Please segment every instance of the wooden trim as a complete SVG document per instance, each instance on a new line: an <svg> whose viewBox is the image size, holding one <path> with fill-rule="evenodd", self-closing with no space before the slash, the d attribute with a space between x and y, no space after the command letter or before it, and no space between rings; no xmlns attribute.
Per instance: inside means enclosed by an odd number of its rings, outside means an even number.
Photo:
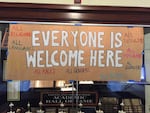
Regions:
<svg viewBox="0 0 150 113"><path fill-rule="evenodd" d="M25 21L44 22L56 22L83 23L89 23L108 24L135 24L150 25L150 8L138 7L120 7L100 6L85 6L77 4L73 5L63 5L45 4L41 4L21 3L10 3L0 2L0 20L5 21Z"/></svg>

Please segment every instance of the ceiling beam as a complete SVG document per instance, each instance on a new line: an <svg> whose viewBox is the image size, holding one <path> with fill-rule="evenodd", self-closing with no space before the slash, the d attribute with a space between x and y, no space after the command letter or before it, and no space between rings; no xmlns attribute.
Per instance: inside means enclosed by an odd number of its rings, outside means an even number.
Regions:
<svg viewBox="0 0 150 113"><path fill-rule="evenodd" d="M150 25L150 8L138 7L120 7L100 6L92 6L72 5L65 5L45 4L41 4L21 3L1 3L0 1L0 20L9 21L24 21L43 22L55 22L84 23L88 23L107 24L135 24Z"/></svg>

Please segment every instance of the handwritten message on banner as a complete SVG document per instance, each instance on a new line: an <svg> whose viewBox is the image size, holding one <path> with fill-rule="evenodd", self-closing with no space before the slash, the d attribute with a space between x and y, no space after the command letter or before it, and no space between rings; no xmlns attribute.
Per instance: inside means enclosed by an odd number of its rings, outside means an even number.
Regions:
<svg viewBox="0 0 150 113"><path fill-rule="evenodd" d="M141 73L142 58L143 42L143 28L139 27L111 27L89 26L53 25L39 25L17 24L11 24L9 30L8 53L8 61L6 79L29 80L103 80L116 80L120 81L129 80L139 80Z"/></svg>

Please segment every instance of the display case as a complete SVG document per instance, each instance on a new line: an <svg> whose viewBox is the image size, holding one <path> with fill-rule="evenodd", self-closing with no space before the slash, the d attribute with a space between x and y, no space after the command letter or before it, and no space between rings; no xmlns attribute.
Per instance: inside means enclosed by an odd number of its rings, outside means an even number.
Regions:
<svg viewBox="0 0 150 113"><path fill-rule="evenodd" d="M0 14L1 19L0 23L1 37L1 50L0 93L0 113L6 113L11 111L17 113L43 113L41 112L50 113L149 113L149 105L150 105L148 97L150 92L149 91L149 79L148 75L149 71L149 47L150 21L149 8L135 7L116 7L98 6L62 5L40 4L7 3L0 3ZM132 66L128 61L126 68L135 69L140 70L140 79L136 80L128 79L124 80L124 77L118 78L119 75L115 70L111 77L106 77L102 72L102 79L93 78L97 74L97 70L89 75L88 74L87 79L81 77L77 78L69 79L62 79L65 75L62 73L60 73L60 79L54 79L47 77L39 78L37 79L33 74L33 78L16 79L8 79L8 73L6 68L7 66L8 56L11 52L9 51L10 47L8 43L10 35L15 37L19 34L9 34L12 30L12 26L18 26L16 25L29 26L33 26L36 30L40 29L41 31L47 26L46 30L53 26L56 31L67 30L67 27L73 31L77 26L79 31L85 31L89 29L102 27L101 30L107 34L103 28L108 28L113 30L117 28L119 32L122 27L128 29L137 28L133 34L129 32L125 34L130 40L123 39L126 41L126 44L131 43L138 43L139 45L137 48L143 45L143 49L140 55L141 57L128 47L123 51L128 50L128 52L132 53L133 60L137 58L136 64L140 58L142 65L138 66ZM85 68L81 70L75 67L72 67L65 71L68 73L74 74L71 72L85 72L93 71L89 68ZM67 35L63 31L63 44L67 45ZM22 27L14 27L16 33L23 30L29 30ZM132 72L132 74L128 75L129 79L131 76L139 77L136 72ZM133 40L134 36L143 36L143 40L137 39ZM53 73L53 70L41 71L44 73ZM16 39L15 44L20 46L22 43ZM18 67L17 63L21 57L13 63ZM117 43L116 44L120 43L119 38L116 38ZM22 70L21 76L23 77L25 72ZM24 34L23 38L25 37L32 34ZM41 36L49 35L43 33ZM61 68L57 71L63 70L65 68ZM21 39L23 34L20 34L20 39ZM95 29L94 33L99 32ZM112 63L110 56L109 58L110 62ZM61 26L61 30L60 30L58 26ZM69 27L73 25L73 29ZM80 27L85 28L86 29L80 29ZM45 37L45 45L47 40ZM86 43L82 42L82 46ZM72 45L70 48L74 49ZM16 69L16 76L18 72ZM55 39L53 41L57 39L54 35ZM40 72L36 71L36 74ZM32 76L31 74L26 76ZM87 36L83 33L82 35ZM122 32L125 30L123 28ZM89 56L87 54L86 58ZM109 70L104 70L109 72Z"/></svg>

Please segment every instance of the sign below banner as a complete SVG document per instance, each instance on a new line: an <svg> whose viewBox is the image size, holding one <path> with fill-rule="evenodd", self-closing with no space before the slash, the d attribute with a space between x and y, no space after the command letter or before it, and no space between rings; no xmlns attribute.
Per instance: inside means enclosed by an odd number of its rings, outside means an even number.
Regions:
<svg viewBox="0 0 150 113"><path fill-rule="evenodd" d="M111 27L89 26L80 26L58 25L38 25L16 24L10 25L8 47L9 53L8 57L8 61L6 79L25 80L93 80L104 81L115 80L119 81L134 80L140 80L140 73L142 62L143 40L143 28L139 27Z"/></svg>
<svg viewBox="0 0 150 113"><path fill-rule="evenodd" d="M79 92L77 96L75 93L69 92L43 92L41 95L41 99L43 103L44 106L60 106L61 103L65 103L66 106L71 106L72 104L75 105L77 101L80 103L81 103L86 106L96 106L98 102L98 93L96 92Z"/></svg>

